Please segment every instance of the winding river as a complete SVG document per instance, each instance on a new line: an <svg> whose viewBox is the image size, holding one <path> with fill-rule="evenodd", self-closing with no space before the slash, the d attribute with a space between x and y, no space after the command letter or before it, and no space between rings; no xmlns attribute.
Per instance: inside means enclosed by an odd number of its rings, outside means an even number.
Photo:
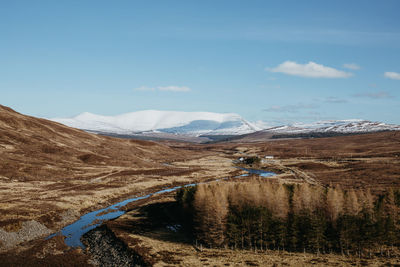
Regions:
<svg viewBox="0 0 400 267"><path fill-rule="evenodd" d="M137 197L130 198L112 205L105 208L90 212L82 216L75 222L65 227L58 232L51 235L46 238L49 239L60 234L66 238L64 240L66 245L70 247L78 247L85 248L81 240L82 235L99 226L105 221L117 218L124 214L126 212L120 208L128 204L139 200L148 198L154 195L166 193L175 191L183 187L188 187L197 185L195 184L190 184L168 188L146 195ZM275 173L262 170L253 169L249 168L240 168L248 173L233 177L235 178L239 178L248 176L252 174L257 175L261 177L268 177L276 175ZM221 180L219 179L214 181Z"/></svg>

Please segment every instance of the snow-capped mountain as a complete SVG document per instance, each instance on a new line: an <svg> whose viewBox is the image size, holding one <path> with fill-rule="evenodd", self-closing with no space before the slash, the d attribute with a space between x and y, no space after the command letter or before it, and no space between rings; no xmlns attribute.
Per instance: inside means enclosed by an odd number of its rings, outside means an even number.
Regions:
<svg viewBox="0 0 400 267"><path fill-rule="evenodd" d="M81 129L92 132L99 133L123 135L132 135L165 136L182 135L196 137L204 135L238 135L247 134L259 131L267 133L278 134L330 133L358 133L373 132L389 130L400 130L400 126L378 122L357 119L347 120L338 120L320 121L312 123L295 123L288 125L268 127L266 123L260 121L253 123L248 122L239 115L234 113L189 112L146 110L113 116L106 116L98 115L86 112L71 118L56 118L51 120L64 124L68 126Z"/></svg>
<svg viewBox="0 0 400 267"><path fill-rule="evenodd" d="M262 131L270 132L290 134L305 133L309 133L313 132L318 133L330 132L343 133L359 133L372 132L392 130L400 130L400 125L387 124L380 122L375 122L364 120L355 119L351 120L340 120L320 121L313 123L305 124L307 123L295 123L291 125L280 126L268 128Z"/></svg>
<svg viewBox="0 0 400 267"><path fill-rule="evenodd" d="M71 127L82 129L87 131L118 134L133 134L154 132L158 133L181 134L193 136L208 135L237 135L251 133L262 129L245 120L237 114L231 113L192 112L163 111L153 110L146 110L113 116L106 116L98 115L86 112L72 118L55 118L51 120L64 124Z"/></svg>

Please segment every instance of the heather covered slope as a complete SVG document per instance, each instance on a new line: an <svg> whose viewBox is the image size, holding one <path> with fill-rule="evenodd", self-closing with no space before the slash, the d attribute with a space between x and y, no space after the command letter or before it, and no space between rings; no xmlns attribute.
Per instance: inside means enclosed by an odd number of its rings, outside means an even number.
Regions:
<svg viewBox="0 0 400 267"><path fill-rule="evenodd" d="M0 106L0 153L2 160L0 164L0 176L17 180L35 179L39 176L43 179L52 179L58 177L75 176L74 165L114 165L136 167L134 166L148 167L157 165L165 157L178 155L175 151L165 146L150 142L122 140L90 134L83 131L67 127L61 124L20 114L7 107Z"/></svg>

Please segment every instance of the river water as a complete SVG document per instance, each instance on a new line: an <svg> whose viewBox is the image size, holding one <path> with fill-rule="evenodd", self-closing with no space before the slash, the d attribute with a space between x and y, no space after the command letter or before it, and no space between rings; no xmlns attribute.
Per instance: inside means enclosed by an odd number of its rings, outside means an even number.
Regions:
<svg viewBox="0 0 400 267"><path fill-rule="evenodd" d="M65 237L65 244L71 247L80 247L84 249L84 246L80 239L81 239L82 235L99 226L105 221L117 218L124 214L126 212L120 208L128 204L139 200L148 198L154 195L166 193L175 191L183 187L187 187L194 186L197 184L187 184L187 185L168 188L146 195L137 197L130 198L112 205L108 207L91 212L88 213L82 216L75 222L65 227L60 231L49 236L47 239L49 239L57 235L61 235ZM240 168L248 173L234 177L237 178L246 177L252 174L257 175L261 177L269 177L277 174L262 170L253 169L249 168ZM221 179L215 180L217 181Z"/></svg>

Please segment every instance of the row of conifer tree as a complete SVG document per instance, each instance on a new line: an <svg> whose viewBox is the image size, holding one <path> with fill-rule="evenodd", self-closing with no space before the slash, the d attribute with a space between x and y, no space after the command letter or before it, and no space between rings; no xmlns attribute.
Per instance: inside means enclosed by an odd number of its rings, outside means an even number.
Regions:
<svg viewBox="0 0 400 267"><path fill-rule="evenodd" d="M195 239L202 244L211 247L228 247L238 249L244 249L265 250L270 249L321 253L334 252L347 254L368 255L375 253L383 253L390 254L394 247L400 245L400 191L389 190L384 194L374 197L369 190L343 190L339 187L324 187L305 184L283 184L271 182L267 180L254 179L244 182L232 182L226 181L187 187L178 191L177 200L186 219L184 225L192 230L195 234Z"/></svg>

